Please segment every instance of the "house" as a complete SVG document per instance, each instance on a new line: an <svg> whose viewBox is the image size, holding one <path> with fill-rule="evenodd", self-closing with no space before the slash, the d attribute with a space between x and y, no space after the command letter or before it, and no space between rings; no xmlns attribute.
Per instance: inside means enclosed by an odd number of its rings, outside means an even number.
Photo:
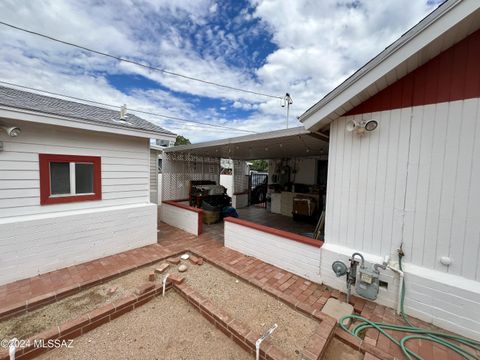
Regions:
<svg viewBox="0 0 480 360"><path fill-rule="evenodd" d="M123 116L117 111L36 94L2 86L0 90L0 190L0 284L6 283L153 243L157 242L157 205L150 203L149 187L150 169L150 138L169 140L176 138L173 133L131 114Z"/></svg>
<svg viewBox="0 0 480 360"><path fill-rule="evenodd" d="M225 245L313 280L344 291L345 279L336 277L331 267L335 260L347 261L355 251L362 253L369 266L387 261L391 267L380 272L380 287L376 301L393 308L398 308L402 282L398 274L398 250L402 248L406 286L405 308L407 313L441 327L480 340L480 190L480 86L480 2L472 0L460 1L448 0L299 117L303 127L179 147L165 150L162 219L195 234L206 229L195 223L197 209L190 209L179 201L186 197L187 182L191 179L216 179L219 157L231 158L234 162L234 197L247 189L245 175L241 170L243 160L270 159L270 183L284 183L276 190L271 190L271 207L263 212L266 219L274 208L285 215L292 212L292 200L299 191L294 185L298 182L317 188L315 193L321 203L321 191L326 193L324 241L311 239L300 234L253 220L226 218L224 228ZM326 187L321 184L326 165L328 169ZM190 223L178 220L181 212ZM294 166L296 181L291 177ZM286 215L284 224L290 222Z"/></svg>

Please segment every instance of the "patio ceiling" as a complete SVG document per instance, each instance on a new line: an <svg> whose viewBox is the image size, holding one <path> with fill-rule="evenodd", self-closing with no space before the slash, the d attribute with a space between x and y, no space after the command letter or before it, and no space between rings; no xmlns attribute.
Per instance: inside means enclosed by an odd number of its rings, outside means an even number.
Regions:
<svg viewBox="0 0 480 360"><path fill-rule="evenodd" d="M207 142L196 144L179 146L165 149L164 152L181 152L201 156L228 158L239 160L272 159L282 158L303 157L322 155L328 154L328 137L322 134L311 133L302 127L295 128L275 131Z"/></svg>

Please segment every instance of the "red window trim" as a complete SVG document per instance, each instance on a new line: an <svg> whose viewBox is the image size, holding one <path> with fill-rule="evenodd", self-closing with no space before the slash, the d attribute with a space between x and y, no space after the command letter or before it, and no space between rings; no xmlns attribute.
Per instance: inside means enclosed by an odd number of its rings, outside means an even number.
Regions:
<svg viewBox="0 0 480 360"><path fill-rule="evenodd" d="M94 156L61 155L56 154L39 154L40 191L40 204L44 205L75 202L85 201L100 200L102 199L101 186L101 158ZM68 163L73 162L86 162L93 163L94 179L93 187L94 189L94 194L84 195L78 195L55 197L50 196L50 162L64 162Z"/></svg>

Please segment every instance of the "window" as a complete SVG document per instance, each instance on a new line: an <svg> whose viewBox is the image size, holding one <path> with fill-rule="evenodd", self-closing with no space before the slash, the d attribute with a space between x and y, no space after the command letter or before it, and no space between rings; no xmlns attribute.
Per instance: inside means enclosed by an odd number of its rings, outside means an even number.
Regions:
<svg viewBox="0 0 480 360"><path fill-rule="evenodd" d="M92 200L101 200L101 161L100 157L65 155L39 154L40 168L40 183L41 205Z"/></svg>

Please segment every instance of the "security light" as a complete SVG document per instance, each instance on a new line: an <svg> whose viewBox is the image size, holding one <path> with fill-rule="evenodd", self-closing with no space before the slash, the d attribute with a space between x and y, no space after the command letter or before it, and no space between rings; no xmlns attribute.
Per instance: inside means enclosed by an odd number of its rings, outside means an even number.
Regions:
<svg viewBox="0 0 480 360"><path fill-rule="evenodd" d="M18 137L21 133L21 129L18 127L14 127L2 126L1 128L6 132L8 136L13 137Z"/></svg>
<svg viewBox="0 0 480 360"><path fill-rule="evenodd" d="M378 122L374 120L372 120L368 121L365 125L365 130L370 131L372 131L376 129L378 125Z"/></svg>
<svg viewBox="0 0 480 360"><path fill-rule="evenodd" d="M349 132L354 132L360 135L361 135L367 131L372 131L376 129L378 125L378 122L374 120L363 120L359 121L353 120L348 120L346 124L346 130Z"/></svg>

